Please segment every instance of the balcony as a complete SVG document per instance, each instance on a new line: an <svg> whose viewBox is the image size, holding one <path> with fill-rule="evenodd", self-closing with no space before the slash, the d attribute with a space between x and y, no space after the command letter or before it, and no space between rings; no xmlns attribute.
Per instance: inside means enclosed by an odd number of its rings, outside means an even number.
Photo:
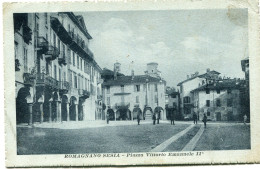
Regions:
<svg viewBox="0 0 260 169"><path fill-rule="evenodd" d="M40 50L44 51L44 52L48 50L48 42L44 37L40 36L37 38L37 46Z"/></svg>
<svg viewBox="0 0 260 169"><path fill-rule="evenodd" d="M65 52L62 51L59 56L58 60L59 64L61 64L66 65L67 63L67 59L65 55Z"/></svg>
<svg viewBox="0 0 260 169"><path fill-rule="evenodd" d="M58 57L60 53L57 47L52 46L48 46L47 48L47 52L45 54L46 60L50 60L48 61L54 60Z"/></svg>
<svg viewBox="0 0 260 169"><path fill-rule="evenodd" d="M29 43L32 39L32 29L31 31L30 27L27 26L29 25L23 25L23 36L24 40L28 45Z"/></svg>
<svg viewBox="0 0 260 169"><path fill-rule="evenodd" d="M29 86L34 86L36 77L37 76L30 73L24 73L23 77L24 81L24 85Z"/></svg>
<svg viewBox="0 0 260 169"><path fill-rule="evenodd" d="M66 44L70 44L72 40L69 34L65 28L64 28L62 24L59 20L58 18L51 16L50 21L51 19L51 26L52 28L57 34L61 40L62 41Z"/></svg>
<svg viewBox="0 0 260 169"><path fill-rule="evenodd" d="M119 102L121 103L116 103L115 106L117 109L128 109L130 107L130 103L128 102Z"/></svg>
<svg viewBox="0 0 260 169"><path fill-rule="evenodd" d="M97 95L97 100L102 100L103 96L102 98L102 95Z"/></svg>
<svg viewBox="0 0 260 169"><path fill-rule="evenodd" d="M59 87L59 82L55 79L43 73L38 73L36 76L36 84L39 86L48 86L53 89L58 89Z"/></svg>
<svg viewBox="0 0 260 169"><path fill-rule="evenodd" d="M86 90L80 89L78 91L79 96L82 98L86 99L90 97L90 92Z"/></svg>
<svg viewBox="0 0 260 169"><path fill-rule="evenodd" d="M70 83L66 81L62 81L60 82L59 83L59 89L60 93L65 94L67 94L70 89Z"/></svg>

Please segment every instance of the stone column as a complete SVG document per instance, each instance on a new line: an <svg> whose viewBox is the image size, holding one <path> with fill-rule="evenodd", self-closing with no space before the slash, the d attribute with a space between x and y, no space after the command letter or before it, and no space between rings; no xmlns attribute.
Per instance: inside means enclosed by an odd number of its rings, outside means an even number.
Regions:
<svg viewBox="0 0 260 169"><path fill-rule="evenodd" d="M82 120L85 121L86 119L86 115L85 117L84 110L85 106L86 105L82 104Z"/></svg>
<svg viewBox="0 0 260 169"><path fill-rule="evenodd" d="M131 112L131 119L133 122L133 114L134 114L132 110Z"/></svg>
<svg viewBox="0 0 260 169"><path fill-rule="evenodd" d="M76 116L75 121L78 121L78 104L75 104L75 110L76 114L75 112Z"/></svg>
<svg viewBox="0 0 260 169"><path fill-rule="evenodd" d="M69 114L70 116L69 111L69 103L66 103L67 115L67 121L70 121L70 117Z"/></svg>
<svg viewBox="0 0 260 169"><path fill-rule="evenodd" d="M52 104L50 100L49 102L49 122L53 121L52 120Z"/></svg>
<svg viewBox="0 0 260 169"><path fill-rule="evenodd" d="M28 125L30 125L30 127L33 123L33 115L32 108L33 104L32 103L28 103L29 119Z"/></svg>
<svg viewBox="0 0 260 169"><path fill-rule="evenodd" d="M114 117L115 115L115 122L116 120L116 115L117 117L116 112L115 110L114 115L115 113Z"/></svg>
<svg viewBox="0 0 260 169"><path fill-rule="evenodd" d="M40 105L40 123L42 123L44 119L43 116L43 103L39 103Z"/></svg>
<svg viewBox="0 0 260 169"><path fill-rule="evenodd" d="M58 122L62 121L59 119L61 119L60 114L61 110L59 109L61 108L60 105L60 101L58 101L60 100L56 101L56 113L55 111L56 115L56 121Z"/></svg>

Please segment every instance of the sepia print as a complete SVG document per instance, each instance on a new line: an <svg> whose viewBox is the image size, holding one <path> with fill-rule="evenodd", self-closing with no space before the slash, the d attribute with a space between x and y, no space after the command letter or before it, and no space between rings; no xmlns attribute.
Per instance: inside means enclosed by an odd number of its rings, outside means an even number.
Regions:
<svg viewBox="0 0 260 169"><path fill-rule="evenodd" d="M250 104L251 77L251 64L249 67L249 33L249 9L245 7L236 8L198 9L119 10L94 11L82 10L63 10L56 12L50 10L35 12L14 11L9 14L12 16L13 36L7 40L13 42L13 51L8 52L9 58L14 60L15 99L12 105L14 112L10 112L13 123L14 136L12 152L17 159L25 159L44 156L46 158L53 157L50 163L44 162L11 163L16 166L117 165L133 165L174 164L170 162L173 158L206 158L196 163L212 163L211 159L206 157L208 152L220 153L229 150L241 153L241 159L244 151L255 151L252 147L252 125L255 125ZM69 163L55 163L55 155L59 161L85 159ZM232 162L232 158L228 157L226 162ZM189 164L181 160L176 163ZM140 161L136 163L137 158L144 158ZM156 158L155 164L151 160ZM86 159L94 161L88 163ZM168 160L163 162L157 159ZM120 159L124 161L116 162Z"/></svg>

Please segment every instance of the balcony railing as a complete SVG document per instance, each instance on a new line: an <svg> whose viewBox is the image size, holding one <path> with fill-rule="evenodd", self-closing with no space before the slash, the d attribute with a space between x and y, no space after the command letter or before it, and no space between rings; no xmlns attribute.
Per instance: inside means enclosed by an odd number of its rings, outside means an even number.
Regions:
<svg viewBox="0 0 260 169"><path fill-rule="evenodd" d="M47 52L45 54L47 60L54 60L58 57L60 53L57 47L51 46L51 45L47 47Z"/></svg>
<svg viewBox="0 0 260 169"><path fill-rule="evenodd" d="M24 73L23 77L24 81L24 84L30 86L34 86L36 77L37 76L30 73Z"/></svg>
<svg viewBox="0 0 260 169"><path fill-rule="evenodd" d="M48 42L44 37L40 36L37 38L37 47L41 49L42 50L47 51L48 49Z"/></svg>
<svg viewBox="0 0 260 169"><path fill-rule="evenodd" d="M65 54L65 52L63 51L61 51L58 59L60 65L61 64L66 65L67 64L67 60Z"/></svg>
<svg viewBox="0 0 260 169"><path fill-rule="evenodd" d="M128 102L119 102L121 103L116 103L115 106L117 109L122 108L129 108L130 107L130 103Z"/></svg>
<svg viewBox="0 0 260 169"><path fill-rule="evenodd" d="M85 98L89 98L90 94L90 92L86 90L82 89L79 89L78 92L79 96Z"/></svg>
<svg viewBox="0 0 260 169"><path fill-rule="evenodd" d="M23 35L24 41L28 44L32 39L32 31L29 26L28 28L28 25L23 25Z"/></svg>
<svg viewBox="0 0 260 169"><path fill-rule="evenodd" d="M38 73L36 77L36 83L39 85L46 85L52 87L54 89L58 89L59 87L59 82L55 79L43 73Z"/></svg>
<svg viewBox="0 0 260 169"><path fill-rule="evenodd" d="M60 82L59 83L59 89L62 90L70 90L70 83L66 81L62 81Z"/></svg>

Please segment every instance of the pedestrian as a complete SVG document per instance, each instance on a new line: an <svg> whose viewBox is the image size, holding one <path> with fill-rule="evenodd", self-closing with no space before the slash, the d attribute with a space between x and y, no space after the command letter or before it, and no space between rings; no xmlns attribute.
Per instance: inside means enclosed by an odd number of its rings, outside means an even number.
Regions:
<svg viewBox="0 0 260 169"><path fill-rule="evenodd" d="M246 125L247 117L246 113L243 117L244 121L244 125Z"/></svg>
<svg viewBox="0 0 260 169"><path fill-rule="evenodd" d="M154 112L152 117L153 123L153 125L155 125L156 119L155 113Z"/></svg>
<svg viewBox="0 0 260 169"><path fill-rule="evenodd" d="M204 116L202 121L204 122L204 128L206 128L207 118L206 114L204 112Z"/></svg>
<svg viewBox="0 0 260 169"><path fill-rule="evenodd" d="M160 114L160 112L157 112L156 114L157 124L159 124Z"/></svg>
<svg viewBox="0 0 260 169"><path fill-rule="evenodd" d="M141 115L140 109L139 111L138 109L137 115L137 119L138 125L140 125Z"/></svg>
<svg viewBox="0 0 260 169"><path fill-rule="evenodd" d="M193 118L194 124L197 124L197 115L194 111L193 113Z"/></svg>
<svg viewBox="0 0 260 169"><path fill-rule="evenodd" d="M174 122L174 117L175 119L174 114L174 110L173 110L170 116L171 124L171 125L175 125Z"/></svg>
<svg viewBox="0 0 260 169"><path fill-rule="evenodd" d="M109 112L107 112L106 116L107 124L109 124L110 116L109 117Z"/></svg>

